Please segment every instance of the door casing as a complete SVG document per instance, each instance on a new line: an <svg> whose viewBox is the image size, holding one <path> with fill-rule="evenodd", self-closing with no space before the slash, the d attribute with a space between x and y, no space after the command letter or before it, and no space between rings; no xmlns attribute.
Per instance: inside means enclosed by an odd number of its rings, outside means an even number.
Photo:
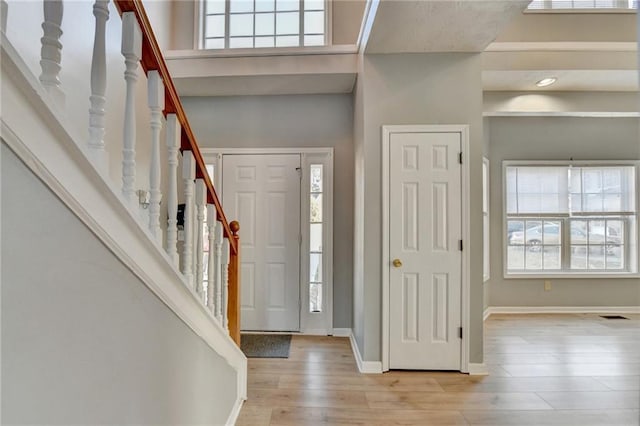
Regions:
<svg viewBox="0 0 640 426"><path fill-rule="evenodd" d="M306 169L310 164L321 163L325 166L324 187L330 190L323 195L325 211L330 212L323 223L326 228L325 232L323 249L326 254L323 258L326 289L323 298L325 309L322 315L311 313L306 309L309 295L307 278L309 274L309 255L308 251L309 243L309 237L308 230L301 229L300 272L300 334L315 335L331 335L335 333L333 326L333 194L334 190L333 177L333 164L334 148L201 148L201 152L207 164L214 164L214 185L219 192L218 196L222 198L222 155L261 155L301 154L301 168ZM309 183L308 173L303 173L301 184L301 226L308 222L308 194L305 190ZM242 238L242 229L239 236Z"/></svg>
<svg viewBox="0 0 640 426"><path fill-rule="evenodd" d="M389 357L390 307L389 301L390 289L390 264L389 241L390 226L389 211L389 198L390 158L389 154L391 134L396 133L460 133L462 158L461 177L461 207L463 248L469 246L470 234L470 223L469 160L469 125L383 125L382 130L382 252L381 258L382 275L382 371L389 371ZM462 250L461 289L461 322L463 329L463 333L461 345L461 372L469 373L469 363L470 295L470 250Z"/></svg>

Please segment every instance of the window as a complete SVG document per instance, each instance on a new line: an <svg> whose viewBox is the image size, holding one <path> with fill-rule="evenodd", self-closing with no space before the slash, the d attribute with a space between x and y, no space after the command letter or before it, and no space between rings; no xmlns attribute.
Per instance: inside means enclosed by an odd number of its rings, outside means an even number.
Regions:
<svg viewBox="0 0 640 426"><path fill-rule="evenodd" d="M552 274L637 273L637 248L636 165L629 162L618 164L524 164L506 161L504 169L505 189L505 265L506 274Z"/></svg>
<svg viewBox="0 0 640 426"><path fill-rule="evenodd" d="M483 158L482 180L483 188L483 278L486 282L490 277L490 223L489 212L490 208L489 203L490 203L489 190L489 161L487 158Z"/></svg>
<svg viewBox="0 0 640 426"><path fill-rule="evenodd" d="M326 0L204 0L202 7L202 46L206 49L278 47L317 46L326 45Z"/></svg>
<svg viewBox="0 0 640 426"><path fill-rule="evenodd" d="M310 164L310 190L309 194L310 198L309 239L309 270L310 274L309 283L309 288L310 302L309 311L315 313L322 312L323 308L322 304L323 264L322 260L323 252L323 164Z"/></svg>
<svg viewBox="0 0 640 426"><path fill-rule="evenodd" d="M528 10L538 11L539 10L576 9L637 9L638 4L638 0L534 0L528 5Z"/></svg>

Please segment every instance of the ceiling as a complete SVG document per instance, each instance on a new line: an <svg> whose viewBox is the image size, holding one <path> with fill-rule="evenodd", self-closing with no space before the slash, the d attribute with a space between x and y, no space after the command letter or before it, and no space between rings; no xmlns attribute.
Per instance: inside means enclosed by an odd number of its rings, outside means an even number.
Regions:
<svg viewBox="0 0 640 426"><path fill-rule="evenodd" d="M464 0L381 0L378 6L366 47L366 53L472 52L482 52L515 17L521 14L530 1L526 0L497 1L493 0L474 1Z"/></svg>
<svg viewBox="0 0 640 426"><path fill-rule="evenodd" d="M482 82L484 91L517 92L637 92L638 86L637 21L634 13L522 13L530 0L379 0L364 14L365 26L371 24L363 48L366 54L443 52L482 52L483 66ZM203 51L181 52L167 52L167 62L181 95L190 96L262 95L277 94L348 93L352 91L357 74L357 45L334 45L316 49L312 52L299 50L291 53L247 52L242 56L233 52L215 56ZM550 75L559 79L554 85L544 88L535 87L535 82Z"/></svg>

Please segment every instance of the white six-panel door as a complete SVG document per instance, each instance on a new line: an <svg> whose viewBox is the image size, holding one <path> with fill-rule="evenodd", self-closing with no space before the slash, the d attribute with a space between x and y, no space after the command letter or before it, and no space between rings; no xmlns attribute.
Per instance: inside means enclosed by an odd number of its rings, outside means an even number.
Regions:
<svg viewBox="0 0 640 426"><path fill-rule="evenodd" d="M397 369L461 370L461 341L458 333L461 322L461 253L459 245L461 238L461 168L458 158L461 148L461 133L391 133L389 144L389 279L389 368Z"/></svg>
<svg viewBox="0 0 640 426"><path fill-rule="evenodd" d="M299 331L300 199L300 155L224 155L222 168L223 204L227 217L236 219L240 222L241 260L241 329L265 331Z"/></svg>

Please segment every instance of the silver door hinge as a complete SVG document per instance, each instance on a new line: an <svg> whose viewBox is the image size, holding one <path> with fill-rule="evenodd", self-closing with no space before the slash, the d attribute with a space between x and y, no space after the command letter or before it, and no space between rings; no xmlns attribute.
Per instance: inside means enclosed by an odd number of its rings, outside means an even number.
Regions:
<svg viewBox="0 0 640 426"><path fill-rule="evenodd" d="M459 240L459 250L462 251L463 251L463 240Z"/></svg>
<svg viewBox="0 0 640 426"><path fill-rule="evenodd" d="M463 329L464 328L460 327L458 329L458 335L461 340L463 337Z"/></svg>
<svg viewBox="0 0 640 426"><path fill-rule="evenodd" d="M458 157L459 163L460 164L464 163L463 162L462 158L463 156L462 152L460 152Z"/></svg>
<svg viewBox="0 0 640 426"><path fill-rule="evenodd" d="M300 167L296 167L296 170L300 179L302 179L302 168Z"/></svg>

